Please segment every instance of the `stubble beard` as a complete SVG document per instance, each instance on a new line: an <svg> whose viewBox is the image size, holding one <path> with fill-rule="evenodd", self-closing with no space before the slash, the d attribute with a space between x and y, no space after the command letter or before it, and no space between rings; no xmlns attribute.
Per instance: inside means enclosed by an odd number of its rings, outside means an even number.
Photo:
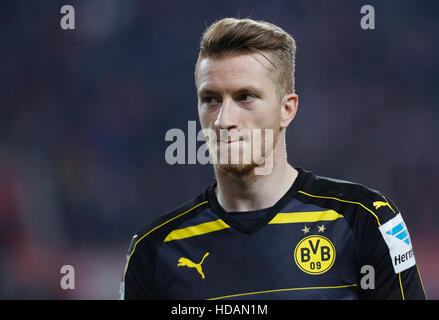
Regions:
<svg viewBox="0 0 439 320"><path fill-rule="evenodd" d="M275 149L280 135L278 131L273 128L262 129L262 133L267 129L273 131L273 138L271 146L269 145L269 150L266 150L265 139L264 133L259 144L261 149L260 158L255 160L253 156L253 151L254 143L251 143L250 151L251 153L250 158L251 160L246 163L243 160L243 156L241 151L240 158L240 163L221 163L221 160L214 164L215 170L219 171L228 175L233 176L237 178L242 178L246 176L254 175L254 172L256 168L263 166L268 156L273 157L274 149ZM220 159L219 151L218 149L218 154L217 159Z"/></svg>

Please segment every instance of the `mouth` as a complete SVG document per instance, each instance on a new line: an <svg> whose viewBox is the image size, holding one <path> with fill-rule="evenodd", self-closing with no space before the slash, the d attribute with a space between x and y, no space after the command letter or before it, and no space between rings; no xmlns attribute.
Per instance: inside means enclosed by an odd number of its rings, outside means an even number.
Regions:
<svg viewBox="0 0 439 320"><path fill-rule="evenodd" d="M231 144L237 142L244 141L244 140L241 136L241 138L233 140L217 140L217 144L221 144L222 143L227 144Z"/></svg>

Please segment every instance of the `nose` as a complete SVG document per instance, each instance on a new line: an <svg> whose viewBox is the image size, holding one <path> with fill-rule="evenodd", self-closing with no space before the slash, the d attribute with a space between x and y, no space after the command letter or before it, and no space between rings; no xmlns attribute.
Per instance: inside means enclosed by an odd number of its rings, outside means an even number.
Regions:
<svg viewBox="0 0 439 320"><path fill-rule="evenodd" d="M227 98L223 100L223 101L214 124L218 129L227 129L227 130L238 127L237 126L236 120L237 122L238 111L232 99Z"/></svg>

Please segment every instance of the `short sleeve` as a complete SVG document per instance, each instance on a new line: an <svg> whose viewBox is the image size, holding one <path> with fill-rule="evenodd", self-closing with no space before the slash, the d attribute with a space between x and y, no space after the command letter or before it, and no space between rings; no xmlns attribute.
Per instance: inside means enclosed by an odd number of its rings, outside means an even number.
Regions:
<svg viewBox="0 0 439 320"><path fill-rule="evenodd" d="M131 241L129 248L123 277L120 290L120 298L123 300L154 300L159 298L155 287L155 283L150 266L152 266L152 258L146 241L141 238L138 240L136 234Z"/></svg>
<svg viewBox="0 0 439 320"><path fill-rule="evenodd" d="M409 234L408 229L399 211L392 201L383 196L375 199L371 208L361 208L363 217L367 217L356 232L363 233L358 239L360 239L359 247L360 255L360 263L364 266L371 266L373 271L373 283L363 286L361 280L359 287L359 295L360 299L376 299L383 300L390 299L395 300L422 299L426 299L425 293L415 258L412 241ZM366 274L360 274L360 278L366 276Z"/></svg>

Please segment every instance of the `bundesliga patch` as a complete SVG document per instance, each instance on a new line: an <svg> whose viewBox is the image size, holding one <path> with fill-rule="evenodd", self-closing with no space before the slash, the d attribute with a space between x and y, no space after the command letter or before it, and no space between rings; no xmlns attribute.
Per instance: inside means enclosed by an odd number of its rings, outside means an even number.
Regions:
<svg viewBox="0 0 439 320"><path fill-rule="evenodd" d="M384 224L379 227L379 229L386 243L389 248L391 258L395 273L399 273L415 265L416 264L413 250L412 245L408 231L406 226L402 218L401 214L397 214L396 216Z"/></svg>

